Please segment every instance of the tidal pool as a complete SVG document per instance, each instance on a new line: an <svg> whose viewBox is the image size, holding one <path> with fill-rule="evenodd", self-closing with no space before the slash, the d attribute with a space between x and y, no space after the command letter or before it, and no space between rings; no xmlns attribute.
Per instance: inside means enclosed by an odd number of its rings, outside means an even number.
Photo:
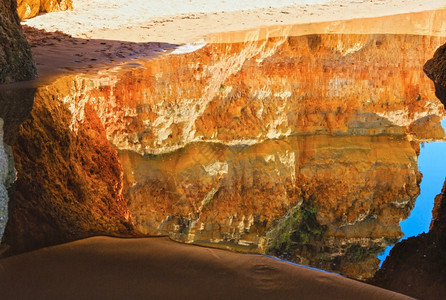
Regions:
<svg viewBox="0 0 446 300"><path fill-rule="evenodd" d="M13 148L19 177L14 191L16 200L7 238L10 244L34 247L94 234L167 235L178 241L247 252L267 253L297 263L364 280L372 277L379 268L378 255L394 244L415 227L424 231L430 220L430 206L417 218L419 205L440 191L442 178L431 187L433 170L424 167L438 152L433 146L446 138L441 122L445 114L443 106L435 96L433 84L421 68L438 47L446 42L445 10L380 18L268 28L209 36L206 42L148 60L138 60L138 67L94 74L73 74L61 76L36 90L31 118L21 125L17 143ZM410 216L411 225L401 222Z"/></svg>

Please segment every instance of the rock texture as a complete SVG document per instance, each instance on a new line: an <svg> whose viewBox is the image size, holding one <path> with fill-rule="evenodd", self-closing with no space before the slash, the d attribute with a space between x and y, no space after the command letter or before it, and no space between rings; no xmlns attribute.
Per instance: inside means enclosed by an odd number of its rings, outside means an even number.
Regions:
<svg viewBox="0 0 446 300"><path fill-rule="evenodd" d="M0 241L1 241L8 217L8 204L9 200L7 191L12 184L15 178L14 162L11 151L10 146L13 141L18 129L19 124L26 116L32 106L32 96L30 103L29 90L23 93L22 89L15 91L3 89L0 85ZM22 32L16 10L16 1L12 0L0 0L0 84L32 79L36 76L36 70L29 46ZM23 98L15 97L20 94Z"/></svg>
<svg viewBox="0 0 446 300"><path fill-rule="evenodd" d="M382 268L376 275L371 282L376 285L400 292L421 299L440 299L446 294L446 196L446 184L441 193L435 199L434 214L430 230L427 234L424 233L416 237L412 237L397 244L391 251L390 255L383 264Z"/></svg>
<svg viewBox="0 0 446 300"><path fill-rule="evenodd" d="M443 297L446 292L446 181L441 193L436 196L432 216L432 220L429 232L410 238L399 243L392 249L389 256L385 261L381 269L370 282L379 286L394 290L421 299L438 299ZM446 105L446 45L443 45L435 52L434 57L424 64L424 70L428 76L432 79L435 84L436 92L437 97Z"/></svg>
<svg viewBox="0 0 446 300"><path fill-rule="evenodd" d="M436 93L437 97L442 101L446 108L446 44L438 49L435 53L432 59L428 60L424 66L424 70L427 76L432 79L435 85Z"/></svg>
<svg viewBox="0 0 446 300"><path fill-rule="evenodd" d="M17 139L20 124L27 119L32 108L33 99L35 90L31 88L19 88L9 89L0 87L0 169L0 242L8 219L9 209L9 204L8 189L11 188L16 178L14 164L14 160L11 148L9 145L13 145Z"/></svg>
<svg viewBox="0 0 446 300"><path fill-rule="evenodd" d="M67 95L74 91L81 92L82 86L72 86L71 78L61 78L51 86L39 89L34 100L34 107L29 119L21 126L17 142L13 147L18 177L15 184L14 205L8 226L5 241L16 252L22 251L90 236L94 234L135 235L129 213L122 195L122 170L115 151L105 137L104 130L95 113L87 106L84 112L82 123L77 132L70 130L71 113L63 102L54 101L55 95Z"/></svg>
<svg viewBox="0 0 446 300"><path fill-rule="evenodd" d="M407 216L419 191L420 176L417 167L418 142L444 137L438 121L444 113L433 92L431 81L424 76L421 66L445 38L413 35L334 35L287 36L285 29L282 37L228 44L194 45L199 49L190 53L176 52L141 64L142 68L112 70L88 76L81 75L65 76L37 90L31 119L22 125L14 153L17 158L18 181L15 194L17 201L7 229L7 242L16 252L96 234L136 234L135 228L145 234L168 234L178 240L248 251L269 252L303 263L338 271L356 278L369 278L376 270L379 262L373 255L400 237L399 222ZM313 225L305 228L303 220Z"/></svg>
<svg viewBox="0 0 446 300"><path fill-rule="evenodd" d="M164 57L144 66L145 70L134 70L110 87L95 95L94 104L101 112L101 119L107 120L106 133L109 140L120 149L131 150L141 154L154 154L172 151L192 142L203 141L219 142L230 145L255 143L296 134L360 134L405 133L403 128L424 117L442 113L437 101L431 92L431 82L424 75L420 68L445 38L434 37L398 35L390 37L383 35L314 35L310 36L274 38L270 40L231 44L210 44L193 53ZM424 48L414 49L403 45L422 44ZM124 104L125 110L117 109Z"/></svg>
<svg viewBox="0 0 446 300"><path fill-rule="evenodd" d="M3 24L0 28L0 84L32 79L36 76L36 70L29 45L24 36L21 29L19 19L16 12L16 0L0 0L0 24Z"/></svg>
<svg viewBox="0 0 446 300"><path fill-rule="evenodd" d="M35 16L41 12L48 12L68 10L73 8L72 0L17 0L17 11L20 19L26 19L31 18Z"/></svg>
<svg viewBox="0 0 446 300"><path fill-rule="evenodd" d="M7 189L11 186L15 178L12 155L11 150L8 146L3 143L3 127L4 121L0 117L0 240L3 235L6 225L8 218L8 203L9 201Z"/></svg>

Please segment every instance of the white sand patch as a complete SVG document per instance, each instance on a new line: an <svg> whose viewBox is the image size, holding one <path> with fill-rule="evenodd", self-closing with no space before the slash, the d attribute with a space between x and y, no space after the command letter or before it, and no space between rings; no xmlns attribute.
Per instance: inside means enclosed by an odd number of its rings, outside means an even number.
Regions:
<svg viewBox="0 0 446 300"><path fill-rule="evenodd" d="M104 29L120 29L131 24L143 23L154 18L183 14L225 12L263 8L275 8L294 5L327 3L332 0L258 0L254 1L250 0L222 0L218 1L196 0L135 0L131 1L117 0L73 0L73 5L74 9L71 11L65 11L42 15L25 21L27 25L43 29L59 30L72 35L78 34L80 29L84 31L92 31Z"/></svg>
<svg viewBox="0 0 446 300"><path fill-rule="evenodd" d="M223 0L217 1L195 0L135 0L131 1L115 0L74 0L74 10L50 13L26 20L22 23L30 26L49 31L61 31L78 38L99 39L139 42L164 42L174 44L179 44L196 41L212 33L245 30L265 26L298 24L381 16L420 11L442 8L446 6L446 0L290 0Z"/></svg>

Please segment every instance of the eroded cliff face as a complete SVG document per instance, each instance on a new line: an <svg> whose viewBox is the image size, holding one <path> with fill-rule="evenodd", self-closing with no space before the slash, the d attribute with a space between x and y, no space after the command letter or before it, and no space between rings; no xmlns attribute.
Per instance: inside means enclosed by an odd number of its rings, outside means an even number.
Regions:
<svg viewBox="0 0 446 300"><path fill-rule="evenodd" d="M20 128L18 139L13 148L18 176L15 186L14 204L8 225L5 242L18 252L86 237L97 234L131 235L135 234L128 210L122 195L122 171L116 152L106 139L103 127L94 111L87 105L85 109L81 124L75 133L69 127L72 116L65 103L53 100L59 95L81 94L83 90L83 86L73 86L72 76L60 78L52 85L38 89L34 101L34 107L30 117Z"/></svg>
<svg viewBox="0 0 446 300"><path fill-rule="evenodd" d="M19 176L16 190L17 204L7 230L7 243L19 251L97 233L118 234L136 234L133 228L145 234L168 234L175 239L234 249L272 253L299 262L341 272L349 276L363 279L372 276L379 263L373 255L402 236L398 223L406 218L419 192L420 175L417 168L418 142L445 137L439 122L444 113L434 94L432 83L423 75L422 64L446 38L414 35L315 35L291 37L285 34L271 39L227 44L208 44L191 53L173 53L141 64L141 68L103 73L93 76L67 76L37 90L32 118L21 126L18 145L14 148Z"/></svg>
<svg viewBox="0 0 446 300"><path fill-rule="evenodd" d="M41 12L50 12L68 10L73 8L72 0L17 0L17 12L21 20L31 18L35 16Z"/></svg>

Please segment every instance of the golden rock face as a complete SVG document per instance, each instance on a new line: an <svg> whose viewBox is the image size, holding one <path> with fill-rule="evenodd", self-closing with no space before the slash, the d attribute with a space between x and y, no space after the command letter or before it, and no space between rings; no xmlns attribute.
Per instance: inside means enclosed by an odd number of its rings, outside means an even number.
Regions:
<svg viewBox="0 0 446 300"><path fill-rule="evenodd" d="M221 142L228 145L257 143L269 139L302 134L404 134L403 128L424 117L441 114L442 109L432 91L432 84L419 68L444 38L419 36L349 35L334 35L320 36L307 36L274 38L270 40L231 44L211 44L193 53L166 56L144 65L145 70L135 70L117 81L115 85L103 89L95 95L97 110L102 110L108 139L120 149L131 150L141 154L154 154L172 151L192 142L203 141ZM419 49L405 45L426 45ZM126 106L125 112L119 108Z"/></svg>
<svg viewBox="0 0 446 300"><path fill-rule="evenodd" d="M82 75L64 76L37 91L32 120L22 125L20 142L14 149L16 156L28 156L17 163L19 174L32 172L32 162L45 157L47 167L43 172L53 179L45 181L29 176L19 182L16 212L9 232L21 232L24 241L27 233L42 244L53 242L36 230L36 223L51 224L52 220L62 220L56 232L63 239L64 234L73 238L97 232L111 234L167 234L177 240L247 251L266 252L301 263L336 271L358 279L370 278L378 268L376 254L402 236L398 222L407 217L419 192L420 174L416 165L420 141L445 138L439 122L444 114L441 103L436 99L432 82L423 74L422 65L446 38L440 36L365 34L314 34L301 36L282 35L262 40L248 39L244 42L204 44L192 53L174 53L141 63L141 68L112 72L91 77ZM30 147L31 141L40 139L42 145L51 145L52 151ZM101 222L85 217L85 211L93 211ZM40 183L39 193L31 192Z"/></svg>
<svg viewBox="0 0 446 300"><path fill-rule="evenodd" d="M50 12L67 10L73 8L72 0L17 0L17 12L21 20L31 18L35 16L40 12Z"/></svg>

